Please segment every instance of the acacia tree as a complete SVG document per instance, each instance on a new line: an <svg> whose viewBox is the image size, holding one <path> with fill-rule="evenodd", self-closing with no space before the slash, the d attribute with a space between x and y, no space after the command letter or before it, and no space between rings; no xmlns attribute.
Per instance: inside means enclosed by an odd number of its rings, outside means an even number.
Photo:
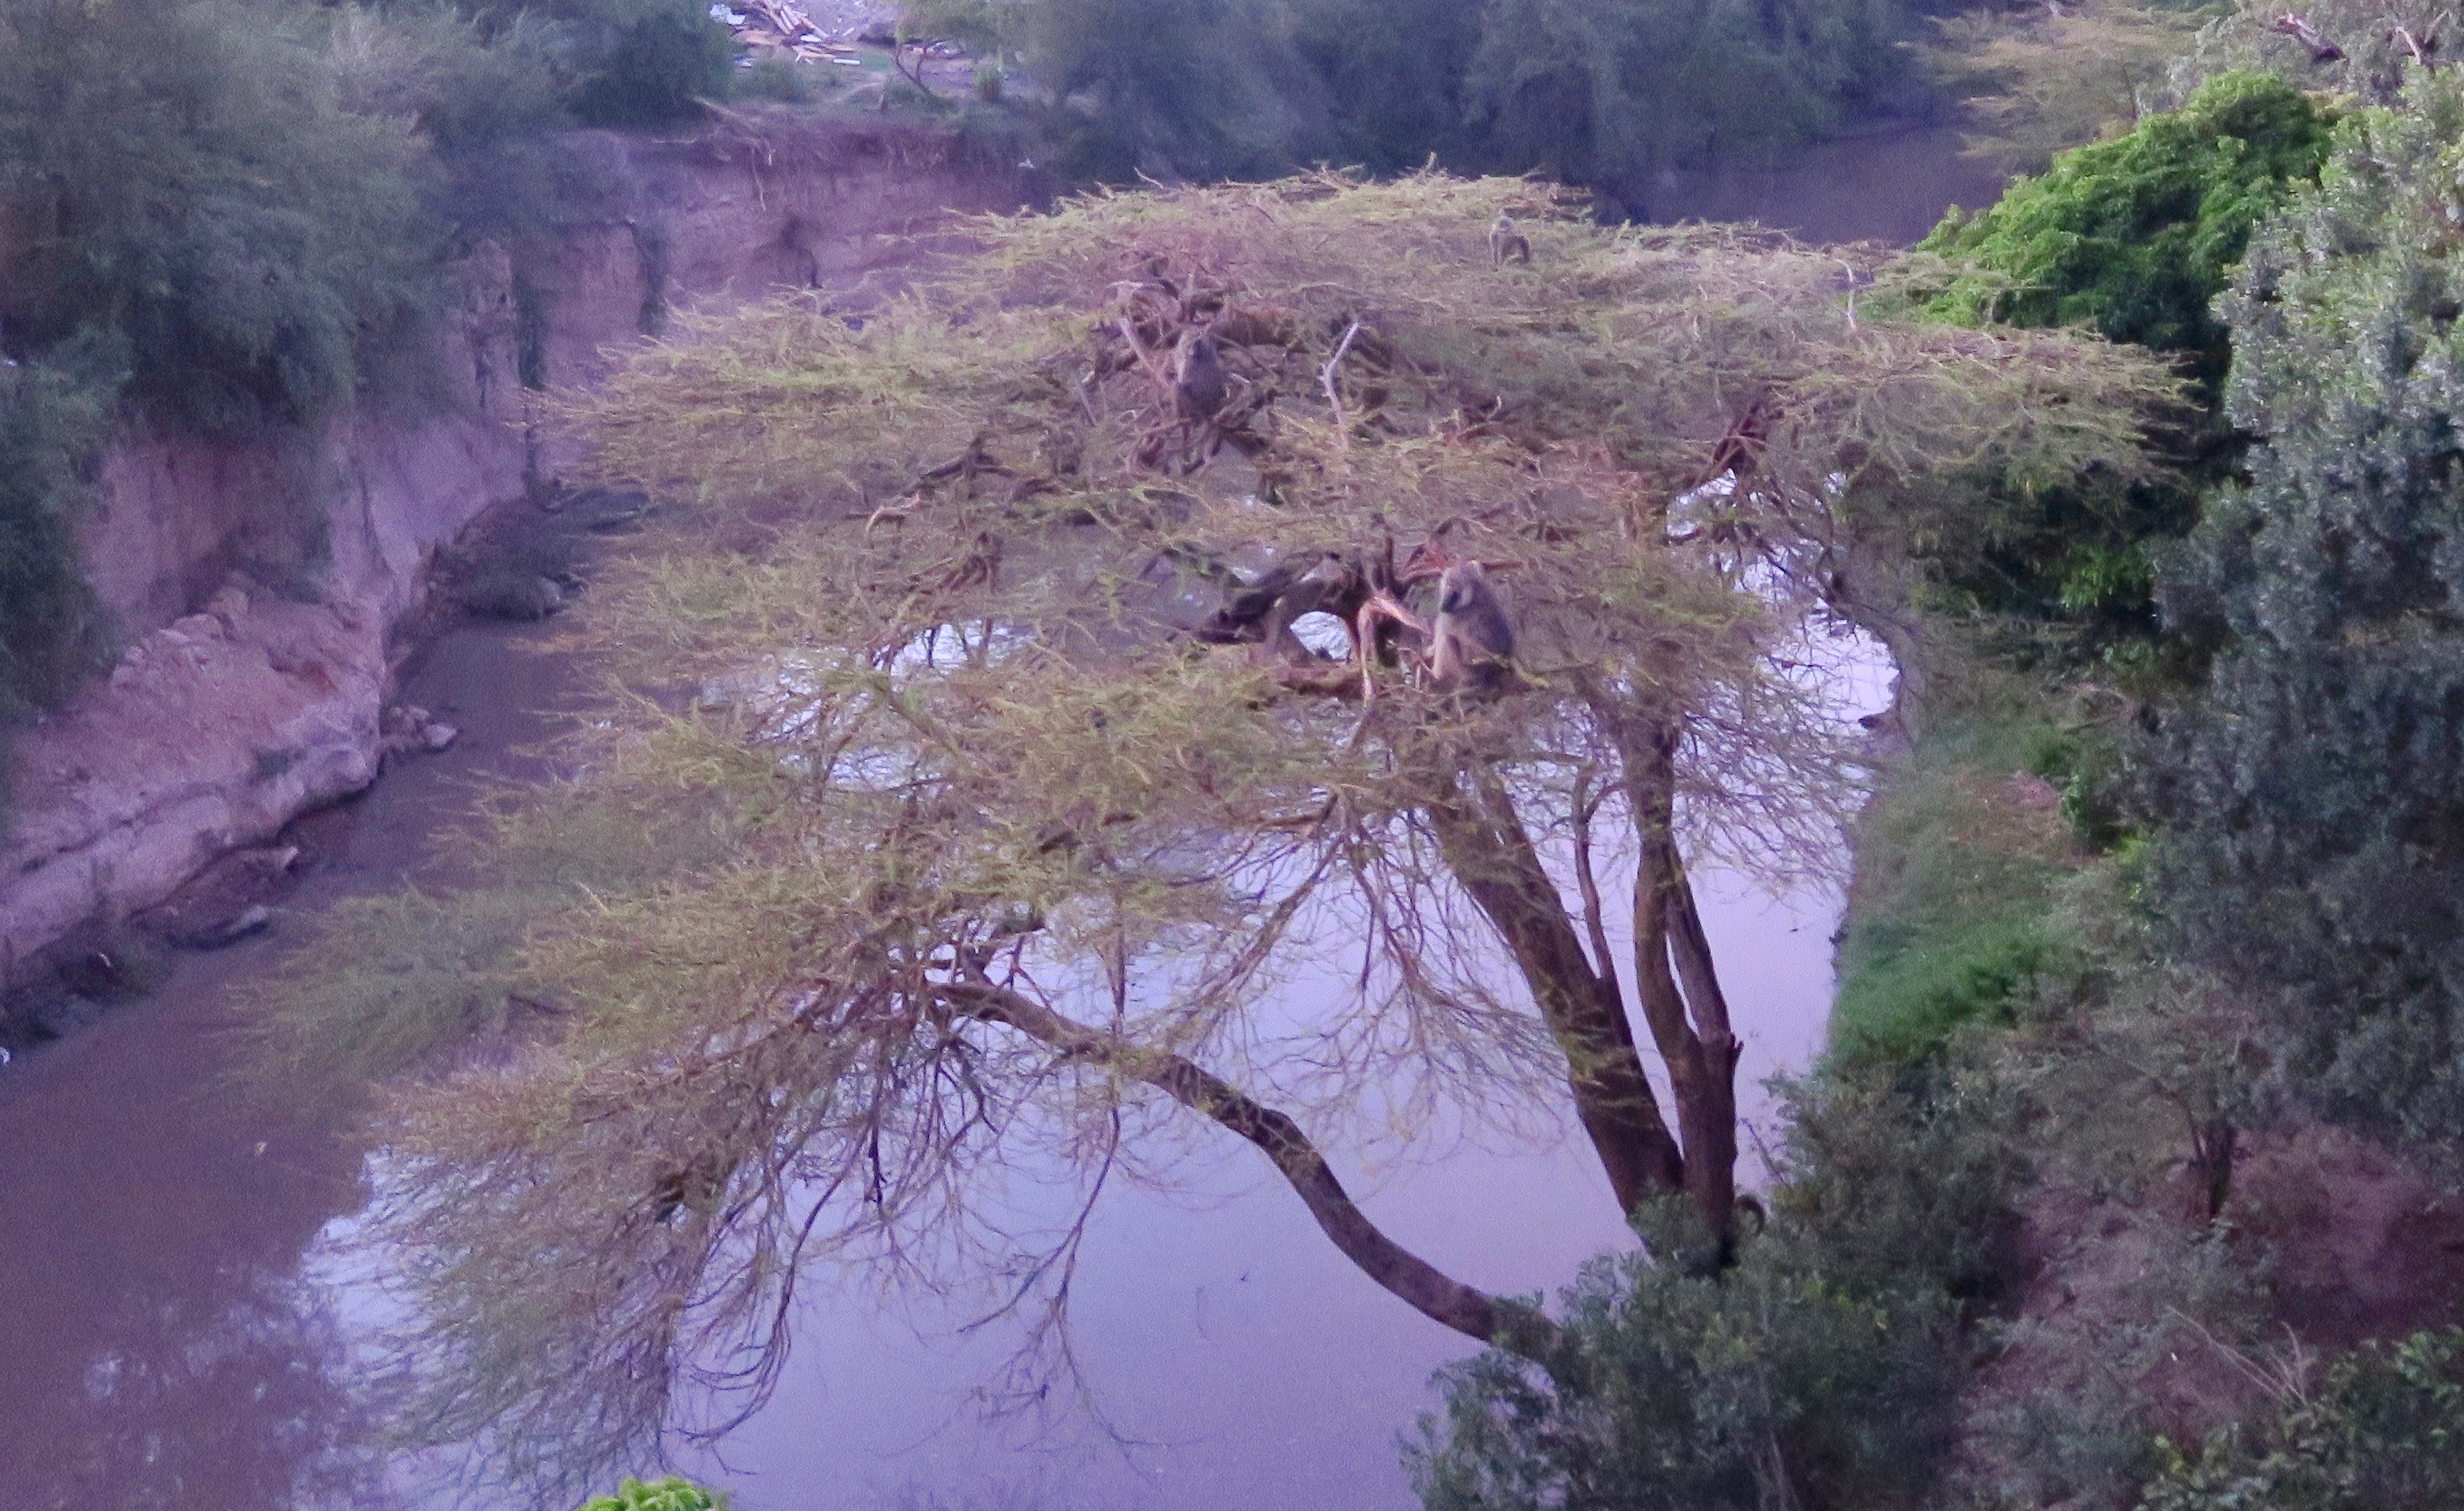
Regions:
<svg viewBox="0 0 2464 1511"><path fill-rule="evenodd" d="M2138 408L2167 383L2144 360L2076 335L1891 325L1855 307L1879 259L1723 231L1607 232L1557 208L1531 184L1423 176L1375 187L1344 178L1078 201L1048 216L986 223L981 253L858 318L801 298L735 315L630 363L592 415L610 471L687 492L601 583L582 631L629 689L585 740L584 774L506 820L508 856L585 831L631 850L652 881L607 887L533 920L514 990L548 1009L512 1062L423 1082L388 1106L390 1235L414 1256L426 1432L532 1450L656 1431L679 1369L759 1392L778 1366L795 1278L822 1261L991 1259L1024 1280L1011 1304L1059 1315L1077 1229L1032 1246L988 1215L986 1189L1011 1162L1132 1172L1175 1118L1201 1118L1257 1146L1354 1264L1439 1324L1531 1356L1551 1346L1547 1317L1457 1281L1388 1238L1351 1199L1317 1139L1407 1108L1571 1108L1624 1210L1676 1193L1719 1239L1733 1235L1737 1030L1697 912L1690 864L1808 865L1852 783L1848 749L1809 676L1848 517L1942 466L2047 475L2134 463ZM1435 568L1477 559L1507 588L1518 640L1511 672L1485 691L1428 674ZM1532 263L1492 269L1485 231L1501 209L1526 218ZM1304 974L1334 1000L1304 1013L1287 989ZM1666 1068L1666 1106L1647 1075L1643 1038Z"/></svg>

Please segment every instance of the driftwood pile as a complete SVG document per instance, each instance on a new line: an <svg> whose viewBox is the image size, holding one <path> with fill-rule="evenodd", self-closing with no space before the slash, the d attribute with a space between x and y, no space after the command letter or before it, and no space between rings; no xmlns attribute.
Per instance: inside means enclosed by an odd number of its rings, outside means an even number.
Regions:
<svg viewBox="0 0 2464 1511"><path fill-rule="evenodd" d="M713 5L711 13L725 24L746 47L787 52L807 61L854 55L853 40L825 33L793 0L741 0L740 8L733 4Z"/></svg>

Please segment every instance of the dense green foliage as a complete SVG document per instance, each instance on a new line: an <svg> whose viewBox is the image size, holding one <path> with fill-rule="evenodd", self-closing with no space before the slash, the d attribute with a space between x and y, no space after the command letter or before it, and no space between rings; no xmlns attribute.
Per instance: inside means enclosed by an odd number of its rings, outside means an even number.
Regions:
<svg viewBox="0 0 2464 1511"><path fill-rule="evenodd" d="M109 639L75 563L74 511L86 493L89 470L107 431L107 396L116 391L124 374L122 342L90 333L41 358L0 369L0 724L31 706L54 703L102 656Z"/></svg>
<svg viewBox="0 0 2464 1511"><path fill-rule="evenodd" d="M2255 241L2245 276L2223 309L2236 347L2229 413L2263 440L2249 456L2250 483L2220 492L2167 582L2168 605L2183 635L2221 646L2206 688L2173 717L2154 805L2170 829L2159 880L2191 953L2266 1009L2299 1084L2321 1109L2357 1126L2453 1149L2464 1130L2464 496L2454 438L2464 367L2464 282L2452 258L2456 167L2464 159L2464 92L2445 76L2416 85L2414 109L2366 112L2352 122L2320 187Z"/></svg>
<svg viewBox="0 0 2464 1511"><path fill-rule="evenodd" d="M1971 1396L1955 1504L2143 1504L2149 1511L2451 1505L2463 1479L2464 1393L2453 1334L2427 1335L2319 1365L2316 1302L2277 1290L2328 1237L2286 1212L2348 1178L2326 1157L2301 1174L2254 1174L2254 1140L2312 1151L2341 1147L2312 1113L2412 1150L2434 1184L2464 1126L2464 1072L2454 1052L2458 862L2464 855L2464 656L2458 655L2455 385L2453 233L2464 108L2453 80L2415 77L2398 104L2327 123L2287 85L2229 74L2200 90L2194 108L2250 107L2319 171L2250 176L2263 153L2184 123L2156 123L2068 158L1994 210L1937 235L1937 252L1993 258L1936 307L1968 318L2098 322L2111 335L2187 355L2222 392L2206 450L2175 447L2182 540L2051 511L1994 544L2017 568L1987 583L1976 557L1919 540L1922 692L1909 712L1915 750L1860 821L1832 1073L1914 1072L1944 1052L1984 1053L2033 1104L2029 1144L2039 1183L2021 1199L2039 1234L2072 1235L2037 1278L2038 1304L1983 1326L2004 1360ZM2134 552L2136 588L2166 610L2093 656L2044 653L2080 547ZM2095 230L2137 224L2199 274L2171 287L2142 279L2127 234L2099 247ZM2230 1368L2237 1385L2202 1391L2166 1374L2198 1353ZM2170 185L2171 220L2133 222ZM2070 221L2046 217L2053 187L2068 193Z"/></svg>
<svg viewBox="0 0 2464 1511"><path fill-rule="evenodd" d="M10 233L0 312L11 354L37 354L89 327L125 339L133 394L174 420L226 432L300 417L353 386L363 330L397 318L417 302L434 239L409 184L417 145L393 123L347 110L317 58L315 41L269 7L209 6L176 0L29 0L0 15L0 193Z"/></svg>
<svg viewBox="0 0 2464 1511"><path fill-rule="evenodd" d="M981 46L1019 53L1051 102L1040 113L1067 167L1110 181L1254 175L1329 160L1391 173L1435 160L1461 170L1544 172L1592 187L1613 205L1646 215L1659 173L1718 155L1802 142L1881 103L1907 78L1908 9L1899 0L1417 0L1383 5L1358 0L909 0L910 28L921 33L956 33Z"/></svg>
<svg viewBox="0 0 2464 1511"><path fill-rule="evenodd" d="M2087 324L2110 339L2178 355L2205 406L2211 406L2231 354L2225 328L2209 313L2260 218L2316 175L2332 130L2333 114L2275 76L2239 72L2208 79L2179 110L2149 117L2128 133L2059 155L2047 174L2015 182L1999 203L1967 218L1953 211L1921 249L1947 259L1950 273L1928 305L1945 318L2031 326ZM2097 658L2118 649L2145 659L2157 633L2149 547L2183 534L2196 518L2198 491L2229 473L2238 449L2229 429L2203 406L2164 427L2157 441L2175 465L2161 476L2126 485L2107 478L2051 489L2000 489L1985 530L1945 531L1919 546L1946 607L2025 624L2057 656Z"/></svg>
<svg viewBox="0 0 2464 1511"><path fill-rule="evenodd" d="M77 573L74 521L114 427L135 424L228 437L299 436L335 405L379 381L416 384L394 359L434 307L439 263L479 237L539 227L578 185L550 133L577 120L632 124L673 120L729 83L727 34L685 0L564 0L544 10L408 1L367 11L265 0L28 0L0 9L0 355L13 363L0 379L0 717L61 698L109 646ZM301 534L300 555L315 551L303 519L271 532Z"/></svg>
<svg viewBox="0 0 2464 1511"><path fill-rule="evenodd" d="M1982 1074L1940 1067L1915 1077L1836 1069L1791 1088L1789 1125L1769 1224L1727 1271L1705 1263L1703 1240L1678 1210L1649 1212L1639 1225L1646 1252L1595 1259L1564 1296L1565 1351L1540 1365L1494 1350L1441 1372L1445 1412L1422 1419L1419 1442L1405 1452L1424 1505L1434 1511L1744 1511L1774 1505L1882 1506L1917 1503L1944 1472L1965 1371L1961 1322L1997 1288L1996 1264L2023 1166L2015 1154L2015 1097Z"/></svg>
<svg viewBox="0 0 2464 1511"><path fill-rule="evenodd" d="M2390 1346L2369 1346L2334 1362L2315 1388L2292 1391L2273 1418L2229 1428L2189 1455L2167 1450L2168 1462L2141 1503L2141 1511L2236 1511L2262 1506L2271 1511L2439 1511L2453 1506L2464 1480L2464 1332L2453 1328L2411 1336Z"/></svg>
<svg viewBox="0 0 2464 1511"><path fill-rule="evenodd" d="M2203 84L2178 110L2150 117L2125 135L2063 153L2042 176L2016 182L1997 204L1965 219L1954 212L1922 246L1924 250L1973 262L1984 274L1959 280L1938 302L1943 310L2024 325L2089 324L2112 339L2187 355L2209 381L2220 377L2229 353L2224 329L2208 313L2259 220L2283 201L2294 184L2314 180L2327 149L2333 115L2274 76L2229 72Z"/></svg>
<svg viewBox="0 0 2464 1511"><path fill-rule="evenodd" d="M1564 1296L1564 1324L1578 1343L1545 1368L1492 1351L1443 1374L1449 1408L1441 1430L1434 1421L1413 1469L1429 1511L1749 1511L1800 1497L1818 1504L1887 1503L1924 1487L1947 1446L1957 1375L1946 1342L1954 1315L1935 1295L1918 1289L1863 1297L1793 1264L1782 1235L1771 1234L1727 1274L1704 1274L1641 1255L1595 1259ZM1673 1236L1647 1229L1647 1241L1666 1245Z"/></svg>
<svg viewBox="0 0 2464 1511"><path fill-rule="evenodd" d="M1596 186L1639 213L1649 214L1653 183L1662 170L1714 155L1807 140L1873 101L1902 75L1906 11L1892 0L1499 0L1491 5L1466 83L1466 106L1480 134L1484 166L1515 171L1536 169Z"/></svg>
<svg viewBox="0 0 2464 1511"><path fill-rule="evenodd" d="M695 6L670 2L631 6L631 12L593 17L605 33L568 96L569 107L582 124L630 128L663 124L697 114L700 100L724 98L729 89L735 47L727 30Z"/></svg>
<svg viewBox="0 0 2464 1511"><path fill-rule="evenodd" d="M678 1477L670 1476L649 1483L631 1478L625 1478L614 1493L591 1498L578 1511L725 1511L728 1500Z"/></svg>

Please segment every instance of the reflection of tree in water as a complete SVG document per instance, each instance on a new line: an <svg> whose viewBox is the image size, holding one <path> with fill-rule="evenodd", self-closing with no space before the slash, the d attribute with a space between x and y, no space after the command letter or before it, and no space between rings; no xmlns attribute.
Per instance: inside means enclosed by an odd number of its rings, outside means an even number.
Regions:
<svg viewBox="0 0 2464 1511"><path fill-rule="evenodd" d="M341 1331L328 1300L307 1284L245 1264L197 1272L187 1285L171 1293L129 1294L116 1314L99 1319L82 1381L53 1397L57 1416L40 1436L53 1448L49 1462L33 1465L39 1505L82 1511L108 1506L197 1505L231 1511L285 1511L325 1505L373 1506L382 1502L381 1464L368 1425L345 1393Z"/></svg>
<svg viewBox="0 0 2464 1511"><path fill-rule="evenodd" d="M302 1256L330 1216L360 1205L359 1151L315 1122L231 1096L214 1044L173 1034L105 1038L73 1074L0 1101L0 1211L11 1215L0 1266L0 1501L35 1511L311 1511L328 1504L380 1508L379 1463L345 1391L343 1334L334 1294L302 1274Z"/></svg>

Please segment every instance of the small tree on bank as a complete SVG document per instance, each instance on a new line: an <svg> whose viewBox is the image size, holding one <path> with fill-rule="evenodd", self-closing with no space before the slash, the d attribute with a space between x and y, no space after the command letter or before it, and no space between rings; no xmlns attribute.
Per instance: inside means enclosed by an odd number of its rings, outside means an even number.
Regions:
<svg viewBox="0 0 2464 1511"><path fill-rule="evenodd" d="M1052 216L986 224L983 252L861 319L801 299L748 311L634 361L592 416L611 471L692 493L594 594L583 633L632 690L585 738L584 774L506 820L505 865L593 836L653 880L603 887L533 919L514 991L550 1009L516 1058L402 1091L388 1108L390 1235L413 1256L423 1434L605 1451L661 1427L678 1369L758 1392L778 1367L795 1278L830 1259L922 1266L973 1257L1022 1277L1010 1304L1059 1316L1079 1225L1036 1245L996 1220L999 1173L1018 1166L1136 1172L1176 1117L1203 1118L1258 1147L1347 1257L1403 1302L1465 1335L1536 1357L1553 1347L1547 1317L1454 1279L1388 1238L1351 1199L1318 1139L1402 1113L1571 1109L1624 1211L1675 1193L1719 1253L1735 1245L1735 1072L1740 1043L1688 877L1712 860L1772 874L1818 863L1855 773L1813 677L1852 523L1886 527L1899 490L1945 469L2037 478L2134 464L2139 411L2167 385L2145 361L2075 335L1902 326L1858 313L1878 259L1716 230L1612 234L1559 212L1529 184L1421 177L1375 187L1343 178L1074 203ZM1457 679L1430 639L1472 561L1507 597L1512 666ZM1488 227L1503 209L1523 216L1531 263L1491 267ZM1644 1040L1667 1068L1668 1104L1646 1074Z"/></svg>

